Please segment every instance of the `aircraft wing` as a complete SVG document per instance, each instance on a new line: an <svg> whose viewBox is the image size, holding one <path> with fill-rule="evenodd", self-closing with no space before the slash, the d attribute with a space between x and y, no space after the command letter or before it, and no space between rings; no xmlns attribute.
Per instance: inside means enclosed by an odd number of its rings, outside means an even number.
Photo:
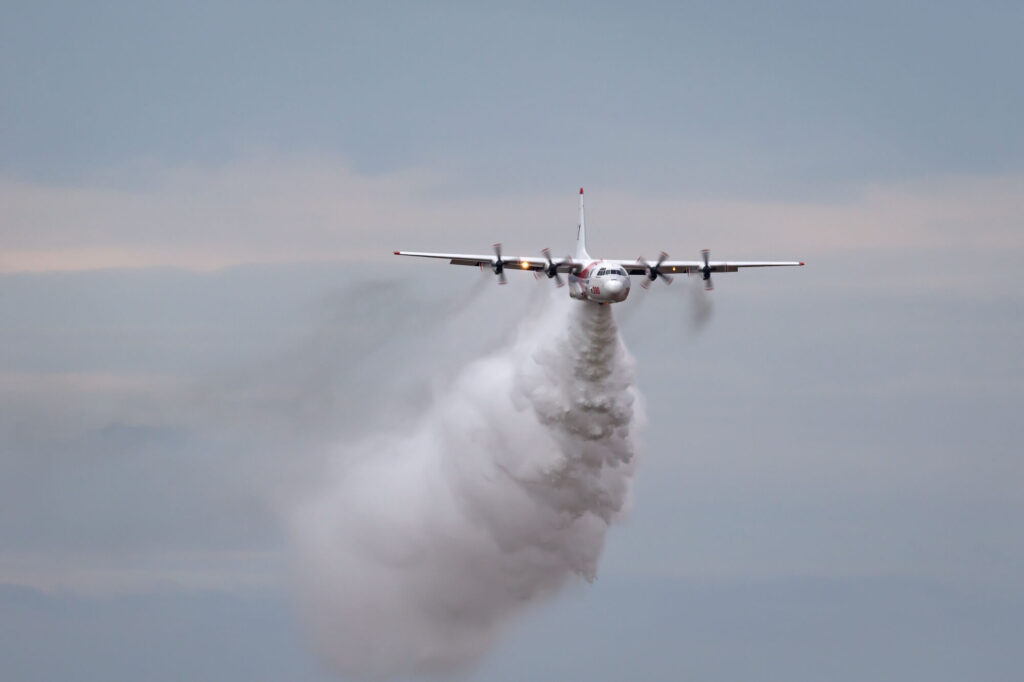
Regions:
<svg viewBox="0 0 1024 682"><path fill-rule="evenodd" d="M736 272L741 268L764 267L797 266L803 266L804 262L788 261L784 262L772 261L708 261L709 272ZM662 272L670 273L702 274L704 267L704 261L696 261L664 260L659 267ZM645 275L647 264L637 261L609 260L623 267L629 275Z"/></svg>
<svg viewBox="0 0 1024 682"><path fill-rule="evenodd" d="M395 255L447 260L454 265L479 266L493 267L499 257L505 269L518 269L530 271L543 271L548 263L546 257L512 256L498 256L494 254L473 254L394 251ZM762 267L803 266L804 262L788 261L708 261L709 272L736 272L741 268ZM659 269L666 273L678 273L699 274L703 272L704 261L663 260ZM647 267L643 262L633 260L609 259L604 262L618 264L631 275L644 275ZM582 264L563 259L555 259L555 263L559 272L567 272L576 268Z"/></svg>
<svg viewBox="0 0 1024 682"><path fill-rule="evenodd" d="M447 260L454 265L493 267L499 257L505 270L542 271L548 264L546 257L498 256L494 254L482 254L436 253L400 251L394 251L394 255L440 259ZM557 262L558 271L567 272L575 266L570 262Z"/></svg>

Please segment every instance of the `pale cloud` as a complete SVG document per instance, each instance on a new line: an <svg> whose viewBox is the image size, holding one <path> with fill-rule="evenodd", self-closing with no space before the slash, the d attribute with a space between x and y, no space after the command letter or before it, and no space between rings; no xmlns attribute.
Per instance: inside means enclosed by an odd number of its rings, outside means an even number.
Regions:
<svg viewBox="0 0 1024 682"><path fill-rule="evenodd" d="M493 241L503 241L508 251L533 254L546 245L557 251L570 244L575 222L575 191L459 197L445 172L417 170L374 176L359 175L337 161L305 157L280 160L256 159L213 168L195 166L108 174L79 187L0 179L0 204L4 205L0 242L0 272L20 272L166 266L206 270L237 264L309 261L385 260L393 249L486 252ZM630 257L663 249L682 259L707 246L723 258L789 258L810 260L813 256L868 249L1019 249L1024 247L1024 175L957 177L865 187L843 199L827 202L758 201L655 196L595 186L587 196L594 251Z"/></svg>
<svg viewBox="0 0 1024 682"><path fill-rule="evenodd" d="M6 552L0 555L0 583L30 587L47 592L68 592L93 595L142 593L159 587L184 589L233 591L278 586L283 572L281 556L277 550L190 550L179 549L108 553L60 552Z"/></svg>
<svg viewBox="0 0 1024 682"><path fill-rule="evenodd" d="M69 439L79 437L100 423L108 423L112 419L134 420L149 417L157 410L166 410L166 396L180 395L188 385L182 378L164 374L90 371L66 372L43 372L16 371L0 373L0 435L9 436L8 432L26 434L45 434L50 439Z"/></svg>
<svg viewBox="0 0 1024 682"><path fill-rule="evenodd" d="M138 373L130 374L106 372L58 372L48 373L26 372L0 372L0 397L15 396L25 400L38 394L49 396L50 392L58 391L64 394L79 394L90 395L115 393L144 394L157 389L179 388L182 383L181 379L172 375L147 373Z"/></svg>
<svg viewBox="0 0 1024 682"><path fill-rule="evenodd" d="M622 193L610 196L612 223L660 226L674 225L684 230L689 240L703 243L728 243L733 247L760 251L782 249L808 254L815 254L882 247L905 248L967 247L976 248L1024 247L1024 176L956 177L930 181L867 186L848 199L825 202L785 202L730 200L694 200L650 199Z"/></svg>

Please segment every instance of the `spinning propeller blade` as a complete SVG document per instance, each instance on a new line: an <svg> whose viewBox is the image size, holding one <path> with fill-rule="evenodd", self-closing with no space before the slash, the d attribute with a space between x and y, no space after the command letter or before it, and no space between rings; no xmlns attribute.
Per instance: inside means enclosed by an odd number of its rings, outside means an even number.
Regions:
<svg viewBox="0 0 1024 682"><path fill-rule="evenodd" d="M662 251L657 262L653 265L646 261L641 257L637 259L637 262L643 264L645 269L645 280L640 284L643 288L647 289L653 281L660 277L667 284L672 284L673 277L662 272L660 268L664 261L668 258L668 254Z"/></svg>
<svg viewBox="0 0 1024 682"><path fill-rule="evenodd" d="M565 284L558 272L558 267L563 263L555 263L552 259L550 249L546 248L542 250L542 255L547 259L547 265L542 271L550 279L555 279L556 286L561 287Z"/></svg>
<svg viewBox="0 0 1024 682"><path fill-rule="evenodd" d="M709 264L709 249L702 249L702 255L704 266L701 271L705 284L705 290L710 291L714 289L711 277L711 270Z"/></svg>
<svg viewBox="0 0 1024 682"><path fill-rule="evenodd" d="M495 258L492 264L493 273L498 276L498 280L499 285L503 285L507 284L507 279L504 270L504 264L502 258L502 245L499 243L494 244Z"/></svg>

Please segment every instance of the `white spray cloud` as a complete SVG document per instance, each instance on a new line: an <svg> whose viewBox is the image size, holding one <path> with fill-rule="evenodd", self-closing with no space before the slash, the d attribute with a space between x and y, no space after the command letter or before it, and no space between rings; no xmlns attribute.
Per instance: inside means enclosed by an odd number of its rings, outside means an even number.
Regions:
<svg viewBox="0 0 1024 682"><path fill-rule="evenodd" d="M642 416L631 358L623 346L609 306L582 304L551 298L522 326L512 344L465 367L415 425L396 424L394 430L342 448L322 492L298 510L292 523L299 552L296 575L300 599L317 649L344 674L376 678L415 673L442 673L473 661L496 639L505 623L528 604L552 593L574 576L593 580L608 526L628 507Z"/></svg>

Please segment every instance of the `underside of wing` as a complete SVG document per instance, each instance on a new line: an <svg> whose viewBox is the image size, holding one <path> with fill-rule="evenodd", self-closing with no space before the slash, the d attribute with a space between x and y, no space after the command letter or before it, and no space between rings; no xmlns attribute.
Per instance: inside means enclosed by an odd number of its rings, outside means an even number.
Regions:
<svg viewBox="0 0 1024 682"><path fill-rule="evenodd" d="M804 266L804 262L789 261L783 262L769 261L709 261L707 265L709 272L736 272L742 268L765 267ZM701 261L688 261L666 260L660 263L660 270L665 273L682 274L700 274L704 272L705 264ZM642 261L609 260L619 265L631 275L642 275L647 273L649 265Z"/></svg>
<svg viewBox="0 0 1024 682"><path fill-rule="evenodd" d="M514 270L539 271L544 269L548 261L542 257L521 257L474 254L416 252L400 251L394 251L395 255L448 260L450 264L455 265L493 267L500 261L505 270ZM566 263L556 264L559 270L564 272L571 269L571 265Z"/></svg>

